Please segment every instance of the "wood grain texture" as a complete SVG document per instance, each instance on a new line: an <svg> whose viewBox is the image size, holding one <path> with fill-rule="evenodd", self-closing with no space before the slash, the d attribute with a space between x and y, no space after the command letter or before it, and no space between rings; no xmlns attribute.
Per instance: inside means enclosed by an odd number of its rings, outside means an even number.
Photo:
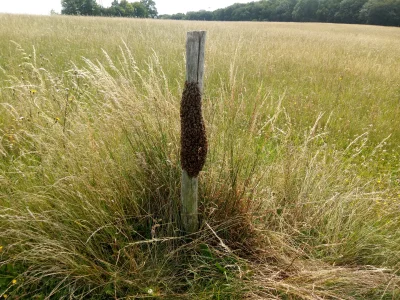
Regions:
<svg viewBox="0 0 400 300"><path fill-rule="evenodd" d="M204 67L205 53L205 47L206 31L194 31L187 33L186 50L186 78L185 91L188 84L196 83L200 95L200 99L196 99L201 102L201 94L203 90ZM182 171L181 188L181 200L182 208L181 215L183 230L187 233L194 233L199 229L198 210L198 178L190 176L187 171L183 169ZM201 107L197 109L201 114ZM182 127L181 131L185 131Z"/></svg>

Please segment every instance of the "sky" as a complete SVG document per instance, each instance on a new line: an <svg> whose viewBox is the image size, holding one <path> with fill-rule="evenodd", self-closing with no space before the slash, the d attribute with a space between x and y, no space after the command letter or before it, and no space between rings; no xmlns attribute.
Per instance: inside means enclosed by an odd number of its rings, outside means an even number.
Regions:
<svg viewBox="0 0 400 300"><path fill-rule="evenodd" d="M159 14L164 14L185 13L188 11L197 11L202 9L207 10L213 10L231 5L235 3L246 3L252 0L199 0L195 1L187 0L154 0ZM51 10L55 10L57 12L61 12L61 0L0 0L0 13L36 14L49 15ZM98 3L106 7L110 6L112 0L97 0ZM130 2L140 1L138 0L127 0Z"/></svg>

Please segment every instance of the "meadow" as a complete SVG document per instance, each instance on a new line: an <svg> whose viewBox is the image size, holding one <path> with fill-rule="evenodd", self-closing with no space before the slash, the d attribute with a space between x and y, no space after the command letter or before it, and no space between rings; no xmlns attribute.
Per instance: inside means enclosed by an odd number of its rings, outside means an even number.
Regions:
<svg viewBox="0 0 400 300"><path fill-rule="evenodd" d="M0 298L19 299L400 299L400 28L356 25L304 23L202 22L51 16L0 15ZM185 47L186 31L207 30L203 109L209 143L209 150L205 167L199 176L201 229L196 234L185 236L179 231L180 165L180 133L179 108L185 76Z"/></svg>

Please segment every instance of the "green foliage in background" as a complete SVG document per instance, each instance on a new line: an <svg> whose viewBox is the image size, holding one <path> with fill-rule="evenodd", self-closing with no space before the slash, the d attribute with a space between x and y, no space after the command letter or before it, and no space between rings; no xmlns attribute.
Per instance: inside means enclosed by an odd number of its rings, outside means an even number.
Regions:
<svg viewBox="0 0 400 300"><path fill-rule="evenodd" d="M158 13L155 4L154 0L144 0L133 2L132 3L125 0L120 1L116 0L113 1L110 7L106 8L98 4L97 4L96 0L61 0L62 9L61 13L67 15L99 16L131 17L144 18L153 18L157 17Z"/></svg>
<svg viewBox="0 0 400 300"><path fill-rule="evenodd" d="M180 13L171 15L161 15L160 18L166 19L187 20L242 21L280 21L287 22L291 21L300 22L315 22L368 24L394 26L400 26L400 0L262 0L243 4L237 3L227 7L213 11L207 11L203 10L195 12L189 12L185 14Z"/></svg>

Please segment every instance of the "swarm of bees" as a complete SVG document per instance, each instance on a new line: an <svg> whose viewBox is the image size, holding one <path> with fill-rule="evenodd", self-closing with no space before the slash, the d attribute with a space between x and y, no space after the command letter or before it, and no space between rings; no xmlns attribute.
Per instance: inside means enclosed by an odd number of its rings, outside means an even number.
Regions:
<svg viewBox="0 0 400 300"><path fill-rule="evenodd" d="M205 127L203 117L202 119L201 97L202 99L201 92L197 83L195 82L185 82L185 85L182 97L180 114L181 120L181 161L182 169L186 171L190 177L197 177L204 165L207 153L207 140Z"/></svg>

